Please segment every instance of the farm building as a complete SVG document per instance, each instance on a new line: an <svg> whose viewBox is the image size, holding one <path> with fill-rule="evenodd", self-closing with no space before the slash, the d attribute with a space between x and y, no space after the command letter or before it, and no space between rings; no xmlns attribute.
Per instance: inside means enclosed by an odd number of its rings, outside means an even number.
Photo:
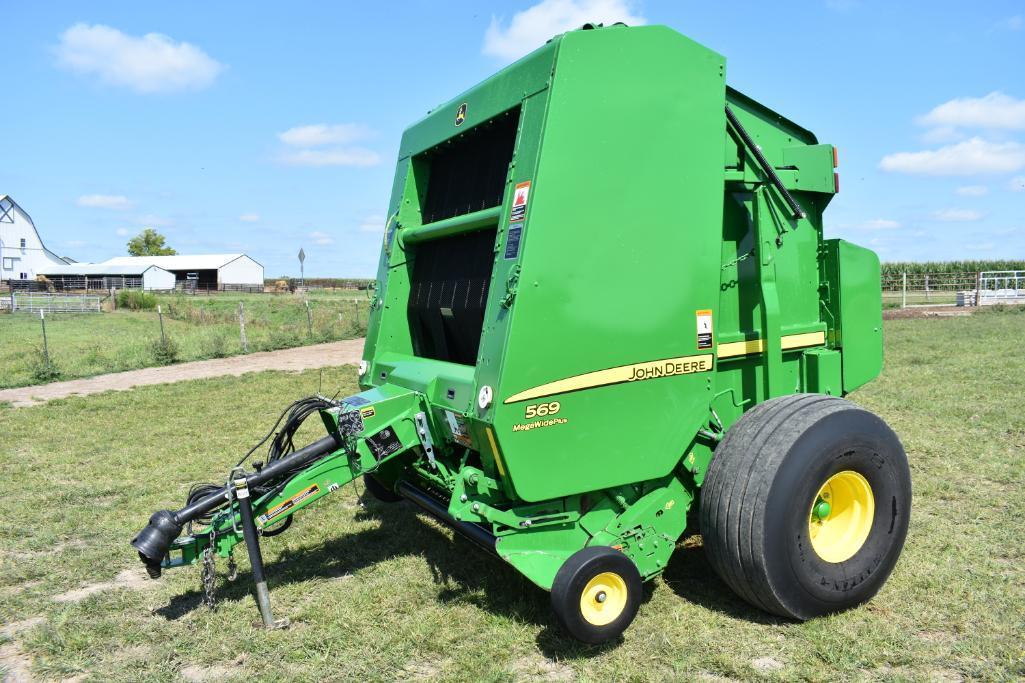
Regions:
<svg viewBox="0 0 1025 683"><path fill-rule="evenodd" d="M39 274L45 276L53 285L55 290L102 289L116 288L121 289L170 290L175 288L176 279L174 274L157 266L145 264L125 265L117 265L74 263L61 266L54 266L42 269Z"/></svg>
<svg viewBox="0 0 1025 683"><path fill-rule="evenodd" d="M99 263L73 263L47 269L42 273L57 285L57 277L71 289L71 282L81 282L88 278L89 288L108 288L112 286L151 289L182 289L262 291L264 274L263 266L245 254L214 254L206 255L138 256L115 257ZM118 277L128 278L132 284L116 285L100 285L93 282L97 278L114 279Z"/></svg>
<svg viewBox="0 0 1025 683"><path fill-rule="evenodd" d="M262 291L264 276L264 267L246 254L228 254L116 257L97 265L110 266L129 266L138 268L141 264L156 266L174 274L177 288L218 289L245 289L258 288Z"/></svg>
<svg viewBox="0 0 1025 683"><path fill-rule="evenodd" d="M6 195L0 195L0 280L19 280L24 281L35 280L37 275L49 268L66 265L66 261L45 247L31 218L13 199Z"/></svg>

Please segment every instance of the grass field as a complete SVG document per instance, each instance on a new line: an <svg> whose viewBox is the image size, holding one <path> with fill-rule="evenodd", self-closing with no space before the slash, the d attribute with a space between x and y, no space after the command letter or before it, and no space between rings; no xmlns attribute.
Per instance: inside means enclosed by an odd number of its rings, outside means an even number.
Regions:
<svg viewBox="0 0 1025 683"><path fill-rule="evenodd" d="M275 609L294 623L288 631L257 630L244 551L237 583L220 583L220 606L213 613L200 604L198 568L169 571L161 581L143 583L129 540L155 508L179 506L192 482L218 480L291 399L318 390L318 372L295 375L272 373L142 388L130 392L61 400L39 407L0 410L0 466L4 475L4 513L0 533L0 614L8 625L3 661L41 677L97 680L365 680L430 679L466 681L732 679L819 680L1021 680L1025 674L1025 423L1020 399L1025 391L1025 359L1014 347L1025 324L1023 313L985 311L970 317L886 321L887 367L883 377L851 397L885 417L904 440L916 487L908 546L887 585L872 602L856 610L803 624L785 622L749 608L712 575L695 536L687 537L621 642L601 647L580 646L564 637L550 618L547 596L509 568L402 505L358 507L354 490L343 490L299 516L291 531L263 543ZM346 392L355 386L352 368L324 371L324 385Z"/></svg>
<svg viewBox="0 0 1025 683"><path fill-rule="evenodd" d="M210 296L158 296L157 300L164 314L164 331L176 349L177 362L242 354L238 317L239 302L244 301L248 351L264 351L361 336L365 332L369 301L365 292L309 293L312 322L312 336L303 299L292 295L226 294ZM37 315L26 313L0 316L0 388L27 386L57 379L70 379L164 364L169 360L155 347L161 335L157 310L132 311L123 309L112 313L92 314L52 314L47 317L46 326L50 358L59 375L46 372L43 359L41 323Z"/></svg>

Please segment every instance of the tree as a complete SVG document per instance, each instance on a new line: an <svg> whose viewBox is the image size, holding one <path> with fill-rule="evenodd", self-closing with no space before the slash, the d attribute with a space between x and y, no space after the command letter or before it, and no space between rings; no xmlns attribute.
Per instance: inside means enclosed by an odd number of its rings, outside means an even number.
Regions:
<svg viewBox="0 0 1025 683"><path fill-rule="evenodd" d="M145 228L142 232L128 241L127 248L129 255L134 256L150 256L173 255L177 254L176 250L170 247L165 245L165 237L151 228Z"/></svg>

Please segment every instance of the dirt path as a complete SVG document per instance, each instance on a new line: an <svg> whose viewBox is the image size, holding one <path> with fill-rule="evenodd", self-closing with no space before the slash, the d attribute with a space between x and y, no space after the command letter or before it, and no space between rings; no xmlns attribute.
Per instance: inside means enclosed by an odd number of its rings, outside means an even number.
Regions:
<svg viewBox="0 0 1025 683"><path fill-rule="evenodd" d="M280 370L296 372L308 369L358 363L361 359L364 339L356 339L268 352L260 352L220 359L188 362L174 365L108 374L87 378L12 389L0 390L0 403L8 402L17 407L36 405L53 399L76 395L86 395L112 390L127 390L134 387L229 375L237 376L249 372L269 370Z"/></svg>

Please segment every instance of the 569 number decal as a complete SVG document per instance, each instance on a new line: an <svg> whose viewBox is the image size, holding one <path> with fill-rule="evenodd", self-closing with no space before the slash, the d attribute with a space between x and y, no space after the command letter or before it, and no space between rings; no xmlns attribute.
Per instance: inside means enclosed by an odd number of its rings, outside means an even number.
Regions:
<svg viewBox="0 0 1025 683"><path fill-rule="evenodd" d="M561 404L557 401L528 405L525 408L525 419L531 419L537 417L543 417L557 414L561 408Z"/></svg>

